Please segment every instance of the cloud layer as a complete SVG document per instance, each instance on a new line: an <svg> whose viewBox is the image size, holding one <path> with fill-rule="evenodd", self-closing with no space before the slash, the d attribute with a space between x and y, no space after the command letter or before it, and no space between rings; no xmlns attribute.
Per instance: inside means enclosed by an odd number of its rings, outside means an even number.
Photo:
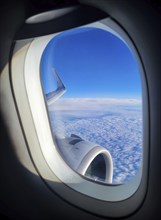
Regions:
<svg viewBox="0 0 161 220"><path fill-rule="evenodd" d="M84 139L98 144L108 149L113 157L114 169L114 176L113 183L124 183L128 181L134 177L138 171L141 165L142 157L142 118L141 103L139 100L135 100L105 99L68 99L60 101L59 105L50 108L50 116L53 132L60 136L64 137L68 137L73 133L79 136Z"/></svg>
<svg viewBox="0 0 161 220"><path fill-rule="evenodd" d="M141 100L139 99L123 99L105 98L61 98L51 105L49 106L49 110L52 111L76 111L87 110L89 111L104 110L118 106L126 105L131 106L140 106L141 104Z"/></svg>

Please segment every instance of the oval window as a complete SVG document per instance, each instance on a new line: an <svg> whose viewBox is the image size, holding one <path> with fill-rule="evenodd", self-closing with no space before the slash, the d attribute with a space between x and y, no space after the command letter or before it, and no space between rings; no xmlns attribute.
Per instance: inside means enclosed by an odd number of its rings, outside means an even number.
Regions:
<svg viewBox="0 0 161 220"><path fill-rule="evenodd" d="M63 32L53 37L47 45L42 55L40 68L42 85L47 105L54 140L58 151L69 167L84 177L92 181L97 181L98 183L123 184L131 180L138 172L142 164L142 144L143 139L142 130L142 102L141 79L139 69L135 58L127 44L117 36L109 32L99 28L87 27L82 27Z"/></svg>

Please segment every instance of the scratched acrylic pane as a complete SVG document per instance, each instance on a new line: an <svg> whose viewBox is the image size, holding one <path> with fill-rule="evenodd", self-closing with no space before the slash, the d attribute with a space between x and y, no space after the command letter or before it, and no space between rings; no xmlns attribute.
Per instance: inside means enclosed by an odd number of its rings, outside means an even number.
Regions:
<svg viewBox="0 0 161 220"><path fill-rule="evenodd" d="M131 180L135 177L141 167L142 161L142 126L142 93L140 72L135 57L125 42L115 35L103 29L88 27L82 27L62 32L51 39L43 53L40 67L42 84L46 99L49 116L54 138L59 152L65 161L72 169L86 178L95 181L116 184L124 184Z"/></svg>

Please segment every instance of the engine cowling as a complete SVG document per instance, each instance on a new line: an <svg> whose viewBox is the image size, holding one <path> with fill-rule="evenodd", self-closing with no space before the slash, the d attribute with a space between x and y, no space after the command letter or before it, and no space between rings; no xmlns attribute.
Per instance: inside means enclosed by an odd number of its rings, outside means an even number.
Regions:
<svg viewBox="0 0 161 220"><path fill-rule="evenodd" d="M61 155L67 164L74 170L80 174L89 178L93 180L110 184L111 182L112 184L113 174L113 164L112 157L109 151L105 148L94 143L87 141L83 140L83 139L76 135L72 134L71 137L64 138L60 139L57 139L57 144Z"/></svg>

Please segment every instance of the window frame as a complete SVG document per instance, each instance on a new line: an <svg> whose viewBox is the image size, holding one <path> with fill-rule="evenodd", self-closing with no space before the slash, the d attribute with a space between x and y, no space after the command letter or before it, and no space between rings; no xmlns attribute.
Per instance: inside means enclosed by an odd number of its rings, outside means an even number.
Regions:
<svg viewBox="0 0 161 220"><path fill-rule="evenodd" d="M95 183L87 180L73 171L67 165L56 150L53 139L52 134L47 108L41 82L39 64L40 64L41 56L45 47L50 40L52 38L58 34L53 34L43 37L34 38L34 40L30 39L28 45L25 50L24 63L23 80L24 80L26 96L36 133L39 143L40 150L50 170L52 170L53 175L58 176L57 181L64 183L64 186L73 190L77 193L87 196L92 202L92 206L77 201L79 207L83 208L102 215L110 215L111 211L114 215L115 210L107 211L106 202L123 202L127 200L142 189L144 189L141 194L146 190L142 187L146 185L147 173L148 144L148 139L147 139L149 128L148 123L148 104L146 80L140 57L132 41L119 25L110 18L107 18L100 21L99 22L105 30L107 30L119 37L131 48L137 60L140 70L142 80L143 102L143 151L143 164L139 172L132 180L125 184L121 185L107 185ZM14 79L14 68L13 70L13 78L15 90L15 95L18 96L17 82ZM19 48L23 41L16 41L15 52ZM66 200L68 200L75 205L75 196L71 196ZM91 24L82 26L85 27L98 27L96 22ZM100 203L106 203L102 207L101 212L97 206L98 200ZM53 190L55 191L63 197L62 193L59 189L52 186ZM34 145L30 146L30 151L34 152ZM36 56L37 58L36 62L32 59ZM47 145L50 146L50 149L46 147ZM67 175L63 176L65 172ZM48 140L48 144L47 144L46 140ZM143 200L142 196L140 200ZM32 67L30 67L32 62ZM59 171L63 170L63 172Z"/></svg>

